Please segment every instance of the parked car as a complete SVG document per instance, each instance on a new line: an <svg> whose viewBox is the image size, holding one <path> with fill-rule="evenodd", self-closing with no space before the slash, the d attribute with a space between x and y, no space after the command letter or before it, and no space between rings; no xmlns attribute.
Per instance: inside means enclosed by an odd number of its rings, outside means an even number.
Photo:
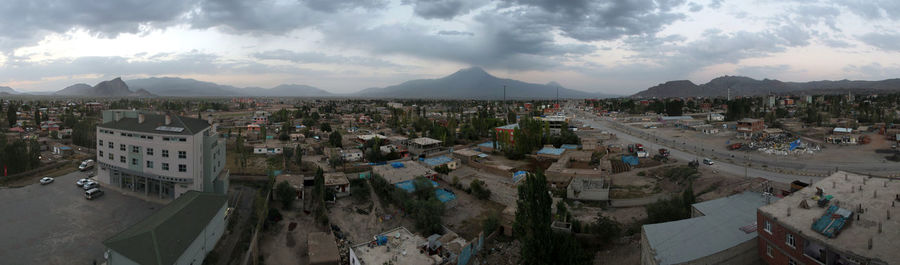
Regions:
<svg viewBox="0 0 900 265"><path fill-rule="evenodd" d="M99 184L96 182L92 181L88 180L90 181L84 183L82 188L85 190L89 190L95 188L99 188Z"/></svg>
<svg viewBox="0 0 900 265"><path fill-rule="evenodd" d="M704 158L703 161L704 164L708 165L712 165L714 164L714 160L713 162L712 160L708 158Z"/></svg>
<svg viewBox="0 0 900 265"><path fill-rule="evenodd" d="M43 185L49 184L53 182L54 180L54 178L50 177L42 177L44 178L40 179L40 183Z"/></svg>
<svg viewBox="0 0 900 265"><path fill-rule="evenodd" d="M79 166L79 170L81 171L85 171L90 169L94 167L95 162L91 159L86 159L88 160L84 160Z"/></svg>
<svg viewBox="0 0 900 265"><path fill-rule="evenodd" d="M92 188L92 189L85 191L85 195L84 195L86 199L90 200L94 199L103 195L104 193L103 191L97 188Z"/></svg>
<svg viewBox="0 0 900 265"><path fill-rule="evenodd" d="M87 178L83 178L76 181L76 185L79 187L81 187L87 182L91 181L91 180Z"/></svg>

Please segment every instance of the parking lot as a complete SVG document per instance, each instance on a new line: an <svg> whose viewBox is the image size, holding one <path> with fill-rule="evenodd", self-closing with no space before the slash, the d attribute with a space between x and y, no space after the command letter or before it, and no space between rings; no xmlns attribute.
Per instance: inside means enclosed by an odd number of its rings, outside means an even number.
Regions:
<svg viewBox="0 0 900 265"><path fill-rule="evenodd" d="M19 188L0 188L0 253L0 263L7 264L91 264L95 261L99 264L104 261L103 254L105 250L102 241L150 215L162 205L101 188L106 194L92 201L83 198L84 191L74 183L88 173L76 171L56 178L53 183L46 185L34 184Z"/></svg>

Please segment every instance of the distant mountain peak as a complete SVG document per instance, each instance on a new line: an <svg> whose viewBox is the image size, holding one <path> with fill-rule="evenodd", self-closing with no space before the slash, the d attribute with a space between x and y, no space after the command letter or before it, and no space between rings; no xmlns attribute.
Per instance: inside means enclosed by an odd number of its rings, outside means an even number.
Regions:
<svg viewBox="0 0 900 265"><path fill-rule="evenodd" d="M475 66L477 67L473 67L461 69L454 73L444 78L478 78L495 77L490 74L480 67Z"/></svg>

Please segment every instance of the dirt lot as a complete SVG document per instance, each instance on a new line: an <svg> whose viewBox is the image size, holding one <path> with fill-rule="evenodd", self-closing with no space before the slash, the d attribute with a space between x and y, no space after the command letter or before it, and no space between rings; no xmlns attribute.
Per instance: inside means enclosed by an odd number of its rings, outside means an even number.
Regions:
<svg viewBox="0 0 900 265"><path fill-rule="evenodd" d="M491 214L495 213L499 216L505 207L503 204L490 200L480 200L462 190L450 187L451 190L457 195L457 205L452 208L448 208L445 212L444 221L445 226L452 230L467 240L475 238L482 229L482 221ZM446 183L441 183L443 187L449 187Z"/></svg>

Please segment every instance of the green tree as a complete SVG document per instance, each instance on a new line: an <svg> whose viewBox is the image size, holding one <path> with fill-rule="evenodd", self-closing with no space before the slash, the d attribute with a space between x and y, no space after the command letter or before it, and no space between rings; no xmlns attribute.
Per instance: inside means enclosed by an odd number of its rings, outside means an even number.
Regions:
<svg viewBox="0 0 900 265"><path fill-rule="evenodd" d="M286 180L279 183L276 187L276 193L284 209L290 209L292 204L296 198L297 192Z"/></svg>
<svg viewBox="0 0 900 265"><path fill-rule="evenodd" d="M16 125L17 121L17 117L16 113L18 110L18 106L12 104L11 103L7 109L7 121L9 125L9 127L13 127Z"/></svg>
<svg viewBox="0 0 900 265"><path fill-rule="evenodd" d="M329 136L329 143L334 147L341 147L342 149L342 136L340 132L338 131L333 131Z"/></svg>
<svg viewBox="0 0 900 265"><path fill-rule="evenodd" d="M487 188L486 184L483 181L476 179L470 183L470 189L472 194L477 198L481 200L486 200L490 198L491 194L491 190Z"/></svg>
<svg viewBox="0 0 900 265"><path fill-rule="evenodd" d="M299 167L302 167L303 157L303 151L300 144L296 144L294 149L295 153L294 156L296 165Z"/></svg>
<svg viewBox="0 0 900 265"><path fill-rule="evenodd" d="M259 131L260 139L264 141L265 141L267 137L267 129L265 124L261 124L260 127L260 133Z"/></svg>
<svg viewBox="0 0 900 265"><path fill-rule="evenodd" d="M560 264L587 264L589 259L573 236L565 233L554 233L551 229L552 217L551 212L552 202L547 185L546 178L542 172L527 175L524 183L518 187L517 209L513 231L521 243L520 250L523 264L531 265Z"/></svg>

